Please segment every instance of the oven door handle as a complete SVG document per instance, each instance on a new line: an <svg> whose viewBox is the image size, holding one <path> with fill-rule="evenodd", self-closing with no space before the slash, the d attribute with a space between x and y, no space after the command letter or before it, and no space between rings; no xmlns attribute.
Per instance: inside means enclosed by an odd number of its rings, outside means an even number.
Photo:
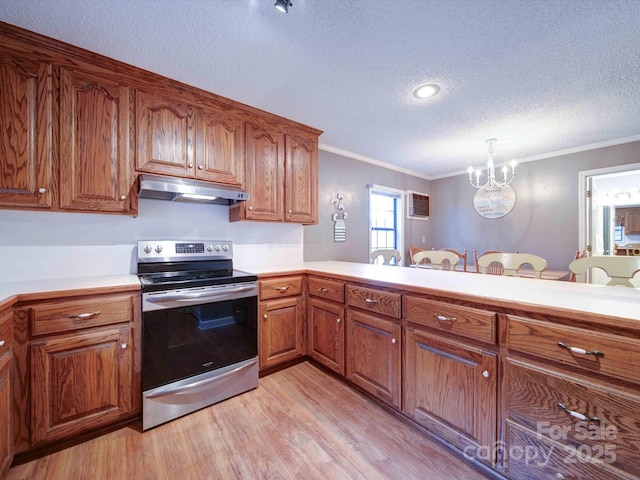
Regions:
<svg viewBox="0 0 640 480"><path fill-rule="evenodd" d="M200 301L205 300L221 300L230 295L246 292L255 291L257 292L257 286L243 286L226 289L223 286L220 290L213 292L209 291L192 293L183 293L174 295L166 294L157 297L149 296L145 301L152 303L179 302L190 302L196 300Z"/></svg>
<svg viewBox="0 0 640 480"><path fill-rule="evenodd" d="M255 362L248 364L242 365L232 370L220 375L210 378L191 383L178 387L166 389L150 394L144 395L148 399L159 398L180 393L215 382L217 382L224 378L232 375L240 371L254 366Z"/></svg>

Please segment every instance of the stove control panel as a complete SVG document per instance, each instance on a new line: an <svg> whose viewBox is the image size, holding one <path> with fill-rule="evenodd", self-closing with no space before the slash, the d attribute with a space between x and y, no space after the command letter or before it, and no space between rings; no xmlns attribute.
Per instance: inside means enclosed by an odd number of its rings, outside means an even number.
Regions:
<svg viewBox="0 0 640 480"><path fill-rule="evenodd" d="M190 260L228 260L232 259L232 242L224 240L186 241L151 240L149 241L138 241L138 262L160 262Z"/></svg>

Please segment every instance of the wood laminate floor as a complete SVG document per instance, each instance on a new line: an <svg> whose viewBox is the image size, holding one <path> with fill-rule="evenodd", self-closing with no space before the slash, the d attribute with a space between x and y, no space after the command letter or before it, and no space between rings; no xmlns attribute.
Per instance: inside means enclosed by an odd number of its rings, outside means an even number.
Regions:
<svg viewBox="0 0 640 480"><path fill-rule="evenodd" d="M134 428L124 428L87 442L10 469L8 480L37 479L109 479L197 480L202 479L359 479L368 480L383 479L466 480L485 478L447 450L341 382L308 363L303 363L260 379L259 388L142 433Z"/></svg>

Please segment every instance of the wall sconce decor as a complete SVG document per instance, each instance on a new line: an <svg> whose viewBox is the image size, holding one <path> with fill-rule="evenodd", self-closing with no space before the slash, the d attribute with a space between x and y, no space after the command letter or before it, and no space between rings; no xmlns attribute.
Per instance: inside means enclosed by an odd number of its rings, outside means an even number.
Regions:
<svg viewBox="0 0 640 480"><path fill-rule="evenodd" d="M334 205L336 211L332 214L332 219L335 223L334 224L334 243L342 243L346 241L346 227L345 220L348 216L344 206L341 202L344 198L343 194L338 193L335 198L331 200L331 204Z"/></svg>

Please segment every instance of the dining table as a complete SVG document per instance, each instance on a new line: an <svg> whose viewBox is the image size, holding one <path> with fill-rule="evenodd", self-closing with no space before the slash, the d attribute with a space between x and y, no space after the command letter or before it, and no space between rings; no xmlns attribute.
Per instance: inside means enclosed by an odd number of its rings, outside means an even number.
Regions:
<svg viewBox="0 0 640 480"><path fill-rule="evenodd" d="M569 276L570 272L567 270L558 270L546 269L541 272L540 279L551 280L563 280ZM535 276L534 269L524 266L518 270L518 276L525 278L534 278ZM467 266L467 273L476 273L476 267L472 264ZM431 264L422 264L417 266L417 268L422 268L431 269ZM455 271L463 272L463 265L456 265ZM409 265L412 267L416 267L416 265Z"/></svg>

